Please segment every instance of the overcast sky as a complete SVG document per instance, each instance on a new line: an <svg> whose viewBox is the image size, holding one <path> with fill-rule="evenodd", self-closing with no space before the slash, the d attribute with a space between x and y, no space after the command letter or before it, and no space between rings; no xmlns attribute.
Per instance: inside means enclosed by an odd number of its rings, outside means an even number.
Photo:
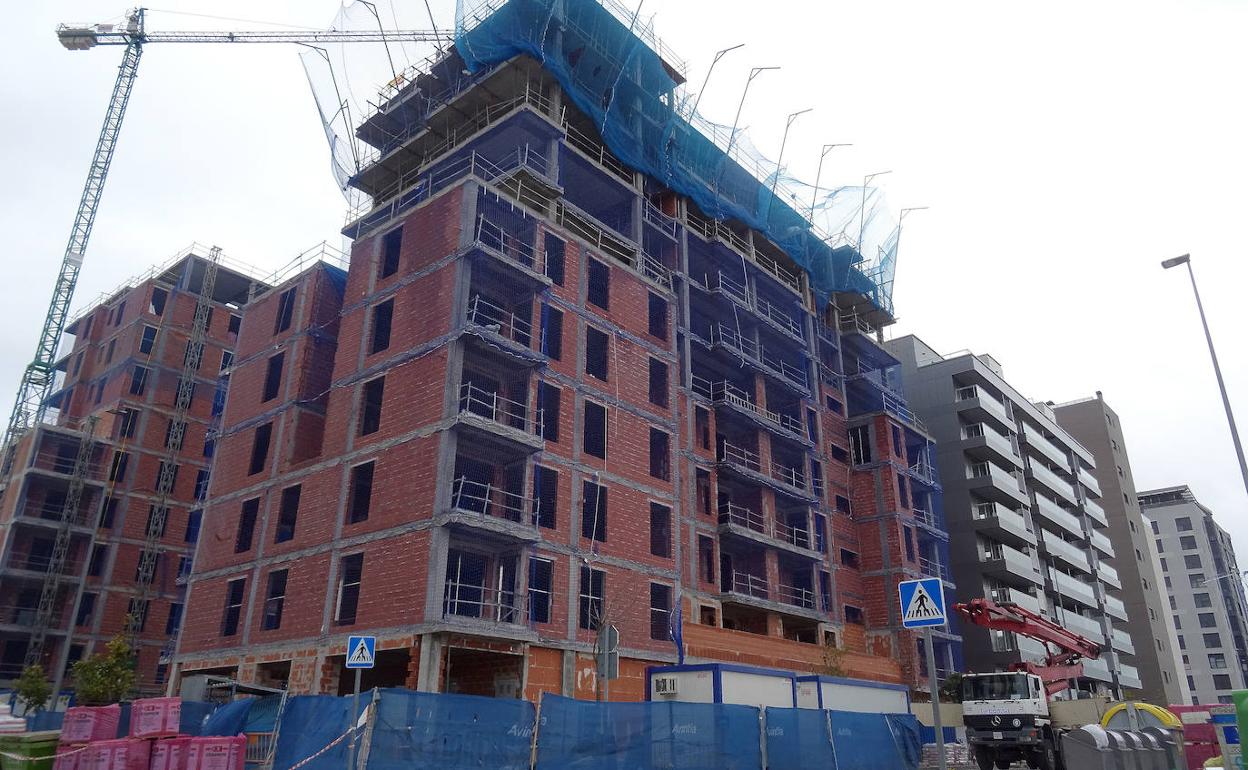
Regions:
<svg viewBox="0 0 1248 770"><path fill-rule="evenodd" d="M916 333L943 353L966 348L997 357L1011 383L1034 399L1071 400L1101 390L1123 419L1137 485L1143 488L1187 483L1236 537L1243 565L1248 566L1245 495L1185 273L1160 269L1159 260L1191 251L1232 400L1248 422L1248 364L1244 351L1248 239L1240 222L1248 208L1248 105L1243 98L1248 4L1225 0L1012 3L881 0L831 1L647 0L642 10L668 44L688 60L690 81L699 85L715 50L743 42L715 70L700 110L729 125L750 66L782 66L756 80L742 115L756 146L775 156L786 113L814 107L794 124L785 157L792 172L812 181L821 143L852 142L827 156L823 184L853 184L882 169L892 207L931 206L906 220L894 295L900 321L888 334ZM327 147L299 59L291 47L150 45L144 58L75 301L75 309L194 241L221 245L228 255L272 270L323 239L340 246L344 204L329 171ZM0 81L0 165L7 181L0 227L7 235L3 294L8 320L0 337L0 406L7 417L23 364L31 357L121 53L119 48L66 52L52 34L56 23L108 21L125 10L119 1L11 4ZM163 0L171 9L324 28L339 10L334 0ZM238 22L152 12L148 29L258 28ZM396 0L401 21L421 22L423 3ZM440 25L451 25L453 2L430 0ZM377 84L357 81L351 88L363 95Z"/></svg>

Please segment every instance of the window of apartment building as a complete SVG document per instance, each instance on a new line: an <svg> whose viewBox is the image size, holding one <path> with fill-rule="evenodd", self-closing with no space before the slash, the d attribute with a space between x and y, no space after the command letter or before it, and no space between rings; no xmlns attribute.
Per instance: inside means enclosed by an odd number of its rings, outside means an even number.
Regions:
<svg viewBox="0 0 1248 770"><path fill-rule="evenodd" d="M116 340L115 338L109 341L105 353L105 363L111 363L115 352Z"/></svg>
<svg viewBox="0 0 1248 770"><path fill-rule="evenodd" d="M118 498L109 495L104 498L99 521L99 527L103 529L111 529L114 525L116 512L118 504Z"/></svg>
<svg viewBox="0 0 1248 770"><path fill-rule="evenodd" d="M132 371L131 380L129 391L131 395L141 396L145 394L146 386L150 372L149 369L143 366L135 366Z"/></svg>
<svg viewBox="0 0 1248 770"><path fill-rule="evenodd" d="M193 544L197 542L202 522L202 510L194 510L189 513L186 527L184 535L184 542Z"/></svg>
<svg viewBox="0 0 1248 770"><path fill-rule="evenodd" d="M256 427L253 437L253 444L249 464L248 475L254 475L263 471L267 462L272 432L272 423L267 423Z"/></svg>
<svg viewBox="0 0 1248 770"><path fill-rule="evenodd" d="M608 501L607 488L602 485L586 480L583 483L582 516L582 537L600 542L605 542L607 534L607 510Z"/></svg>
<svg viewBox="0 0 1248 770"><path fill-rule="evenodd" d="M1189 535L1180 536L1180 548L1183 550L1193 550L1197 549L1196 537Z"/></svg>
<svg viewBox="0 0 1248 770"><path fill-rule="evenodd" d="M91 577L98 577L102 575L104 564L107 558L108 548L108 544L94 544L88 563L87 575Z"/></svg>
<svg viewBox="0 0 1248 770"><path fill-rule="evenodd" d="M1215 670L1221 670L1227 668L1226 658L1224 653L1215 653L1207 655L1209 668Z"/></svg>
<svg viewBox="0 0 1248 770"><path fill-rule="evenodd" d="M1202 638L1204 647L1209 648L1218 648L1222 647L1220 633L1203 633Z"/></svg>
<svg viewBox="0 0 1248 770"><path fill-rule="evenodd" d="M649 366L648 398L651 404L664 408L668 408L668 365L657 358L649 357Z"/></svg>
<svg viewBox="0 0 1248 770"><path fill-rule="evenodd" d="M119 326L124 316L126 302L122 300L114 309L112 320L112 324L115 326Z"/></svg>
<svg viewBox="0 0 1248 770"><path fill-rule="evenodd" d="M664 341L668 340L668 303L666 299L652 292L648 292L648 331L651 336Z"/></svg>
<svg viewBox="0 0 1248 770"><path fill-rule="evenodd" d="M84 592L80 601L77 615L75 621L75 626L81 627L89 624L93 613L97 597L97 593L88 592Z"/></svg>
<svg viewBox="0 0 1248 770"><path fill-rule="evenodd" d="M826 395L825 399L827 408L834 413L838 415L843 415L843 405L839 399L832 395Z"/></svg>
<svg viewBox="0 0 1248 770"><path fill-rule="evenodd" d="M1154 535L1159 535L1159 526L1157 520L1153 520L1150 522L1152 531Z"/></svg>
<svg viewBox="0 0 1248 770"><path fill-rule="evenodd" d="M1179 616L1176 615L1172 617L1173 624L1176 630L1182 630L1181 622Z"/></svg>
<svg viewBox="0 0 1248 770"><path fill-rule="evenodd" d="M910 504L909 487L906 478L898 474L897 478L898 500L900 508L904 510L910 509Z"/></svg>
<svg viewBox="0 0 1248 770"><path fill-rule="evenodd" d="M295 302L295 298L297 289L293 288L282 293L279 298L273 334L278 334L285 331L290 327L293 317L293 313Z"/></svg>
<svg viewBox="0 0 1248 770"><path fill-rule="evenodd" d="M537 525L542 528L555 529L557 525L558 485L558 473L553 469L542 466L535 466L534 473L534 496L536 500L536 507L535 516Z"/></svg>
<svg viewBox="0 0 1248 770"><path fill-rule="evenodd" d="M379 431L381 416L385 382L385 377L381 376L367 382L362 387L359 433L362 437Z"/></svg>
<svg viewBox="0 0 1248 770"><path fill-rule="evenodd" d="M150 600L142 600L131 598L128 603L127 612L127 616L135 618L135 629L140 632L145 631L146 623L150 609Z"/></svg>
<svg viewBox="0 0 1248 770"><path fill-rule="evenodd" d="M1177 640L1178 646L1181 651L1186 649L1185 639L1183 635L1177 635Z"/></svg>
<svg viewBox="0 0 1248 770"><path fill-rule="evenodd" d="M586 326L585 373L605 382L609 377L608 357L609 339L607 334L591 326Z"/></svg>
<svg viewBox="0 0 1248 770"><path fill-rule="evenodd" d="M119 438L133 438L136 433L140 415L139 411L134 409L122 408L118 417L118 434Z"/></svg>
<svg viewBox="0 0 1248 770"><path fill-rule="evenodd" d="M339 625L346 625L353 624L356 620L358 604L362 579L362 569L364 557L363 553L358 553L342 557L340 561L340 569L338 599L335 614L335 622Z"/></svg>
<svg viewBox="0 0 1248 770"><path fill-rule="evenodd" d="M1195 686L1194 677L1191 675L1187 675L1187 680L1189 688L1192 692L1195 692ZM1195 695L1192 696L1193 705L1199 705L1199 698Z"/></svg>
<svg viewBox="0 0 1248 770"><path fill-rule="evenodd" d="M844 617L846 623L860 625L864 624L864 612L862 608L846 604L844 607Z"/></svg>
<svg viewBox="0 0 1248 770"><path fill-rule="evenodd" d="M666 481L670 480L670 438L668 433L651 427L649 433L649 475L660 480Z"/></svg>
<svg viewBox="0 0 1248 770"><path fill-rule="evenodd" d="M848 515L851 513L851 505L849 499L841 495L836 495L834 501L836 512Z"/></svg>
<svg viewBox="0 0 1248 770"><path fill-rule="evenodd" d="M835 443L829 443L829 451L832 458L837 461L844 464L848 464L850 460L850 455L849 450Z"/></svg>
<svg viewBox="0 0 1248 770"><path fill-rule="evenodd" d="M705 408L698 406L695 409L695 432L698 445L701 449L709 450L711 447L710 422L709 413Z"/></svg>
<svg viewBox="0 0 1248 770"><path fill-rule="evenodd" d="M128 465L129 453L118 451L114 451L111 462L108 476L108 480L116 484L120 484L124 482Z"/></svg>
<svg viewBox="0 0 1248 770"><path fill-rule="evenodd" d="M806 421L807 437L812 441L819 443L818 417L816 411L811 408L806 408Z"/></svg>
<svg viewBox="0 0 1248 770"><path fill-rule="evenodd" d="M371 334L369 353L374 354L385 350L390 346L394 306L394 299L392 298L372 307Z"/></svg>
<svg viewBox="0 0 1248 770"><path fill-rule="evenodd" d="M1172 582L1170 576L1164 576L1164 582L1165 586L1168 590L1172 589Z"/></svg>
<svg viewBox="0 0 1248 770"><path fill-rule="evenodd" d="M188 340L185 345L182 365L185 367L189 367L195 371L198 371L202 362L203 346L195 346L191 340ZM209 320L211 317L211 308L209 311Z"/></svg>
<svg viewBox="0 0 1248 770"><path fill-rule="evenodd" d="M84 356L84 352L80 352L75 356L72 374L75 378L79 375L83 361Z"/></svg>
<svg viewBox="0 0 1248 770"><path fill-rule="evenodd" d="M903 527L904 533L904 541L906 557L907 561L915 561L916 557L916 553L913 527Z"/></svg>
<svg viewBox="0 0 1248 770"><path fill-rule="evenodd" d="M1216 690L1229 690L1232 688L1231 677L1226 674L1213 674L1213 683Z"/></svg>
<svg viewBox="0 0 1248 770"><path fill-rule="evenodd" d="M275 399L279 395L284 358L284 352L280 352L268 358L267 362L265 379L263 385L261 404Z"/></svg>
<svg viewBox="0 0 1248 770"><path fill-rule="evenodd" d="M651 501L650 506L650 553L655 556L667 558L671 556L672 523L671 508Z"/></svg>
<svg viewBox="0 0 1248 770"><path fill-rule="evenodd" d="M168 292L164 289L157 287L153 287L148 310L150 314L157 316L162 316L167 302Z"/></svg>
<svg viewBox="0 0 1248 770"><path fill-rule="evenodd" d="M230 314L227 330L229 334L237 335L241 328L241 316L234 314Z"/></svg>
<svg viewBox="0 0 1248 770"><path fill-rule="evenodd" d="M203 445L202 452L203 457L211 459L215 452L215 439L206 437Z"/></svg>
<svg viewBox="0 0 1248 770"><path fill-rule="evenodd" d="M701 513L708 516L712 514L711 495L711 484L709 471L698 467L695 472L695 482L699 509Z"/></svg>
<svg viewBox="0 0 1248 770"><path fill-rule="evenodd" d="M698 551L699 579L705 583L715 583L715 567L714 542L712 538L704 535L698 535Z"/></svg>
<svg viewBox="0 0 1248 770"><path fill-rule="evenodd" d="M1188 531L1192 531L1193 528L1190 517L1178 517L1175 521L1177 531L1181 532Z"/></svg>
<svg viewBox="0 0 1248 770"><path fill-rule="evenodd" d="M1164 553L1164 542L1159 539L1155 541L1158 553Z"/></svg>
<svg viewBox="0 0 1248 770"><path fill-rule="evenodd" d="M1171 595L1168 597L1171 610L1173 611L1177 611L1177 601L1175 596Z"/></svg>
<svg viewBox="0 0 1248 770"><path fill-rule="evenodd" d="M247 551L251 548L259 511L260 498L254 498L242 502L234 549L235 553L242 553Z"/></svg>
<svg viewBox="0 0 1248 770"><path fill-rule="evenodd" d="M1161 557L1159 560L1160 565L1163 571L1163 572L1168 571L1167 557ZM1138 549L1136 549L1136 550L1138 554Z"/></svg>
<svg viewBox="0 0 1248 770"><path fill-rule="evenodd" d="M379 278L386 278L396 273L399 269L403 230L401 226L385 234L382 238L379 271Z"/></svg>
<svg viewBox="0 0 1248 770"><path fill-rule="evenodd" d="M603 616L606 573L602 570L595 569L583 564L580 569L580 574L578 624L581 629L596 630Z"/></svg>
<svg viewBox="0 0 1248 770"><path fill-rule="evenodd" d="M1211 597L1209 593L1197 593L1192 595L1196 608L1208 608L1212 606Z"/></svg>
<svg viewBox="0 0 1248 770"><path fill-rule="evenodd" d="M134 576L134 582L139 583L142 579L145 559L147 560L145 554L149 552L145 550L140 552L136 565ZM152 576L161 574L160 566L163 559L163 554L159 553L153 553L149 563Z"/></svg>
<svg viewBox="0 0 1248 770"><path fill-rule="evenodd" d="M180 626L184 608L183 603L170 603L167 617L165 631L166 636L174 636L178 631Z"/></svg>
<svg viewBox="0 0 1248 770"><path fill-rule="evenodd" d="M852 569L860 569L860 557L858 553L841 547L840 552L840 562L842 566Z"/></svg>
<svg viewBox="0 0 1248 770"><path fill-rule="evenodd" d="M285 488L282 492L277 525L273 542L279 543L291 540L294 536L301 495L301 484Z"/></svg>
<svg viewBox="0 0 1248 770"><path fill-rule="evenodd" d="M189 385L186 405L188 409L193 402L197 386L192 380ZM183 378L179 377L174 391L175 395L174 400L174 406L177 402L178 396L182 391L184 380ZM216 413L214 409L214 416Z"/></svg>
<svg viewBox="0 0 1248 770"><path fill-rule="evenodd" d="M194 499L198 502L202 502L207 496L210 479L210 471L201 468L197 473L194 490Z"/></svg>
<svg viewBox="0 0 1248 770"><path fill-rule="evenodd" d="M891 433L894 455L899 457L903 456L902 434L899 426L891 425Z"/></svg>
<svg viewBox="0 0 1248 770"><path fill-rule="evenodd" d="M1214 613L1199 613L1198 618L1201 628L1217 628L1217 623L1216 618Z"/></svg>
<svg viewBox="0 0 1248 770"><path fill-rule="evenodd" d="M274 630L280 628L288 575L288 569L270 571L268 578L265 603L263 609L262 626L263 630Z"/></svg>
<svg viewBox="0 0 1248 770"><path fill-rule="evenodd" d="M564 316L563 312L543 303L542 310L543 323L541 332L542 352L551 359L557 361L562 359L563 320Z"/></svg>
<svg viewBox="0 0 1248 770"><path fill-rule="evenodd" d="M190 576L193 562L191 557L187 556L179 556L178 570L176 578L184 580Z"/></svg>
<svg viewBox="0 0 1248 770"><path fill-rule="evenodd" d="M225 605L222 622L221 636L232 636L237 633L242 612L245 592L246 578L238 578L227 583Z"/></svg>
<svg viewBox="0 0 1248 770"><path fill-rule="evenodd" d="M1188 554L1184 556L1185 569L1201 569L1202 567L1201 559L1199 554Z"/></svg>
<svg viewBox="0 0 1248 770"><path fill-rule="evenodd" d="M668 640L671 636L669 624L672 607L672 586L656 583L650 583L650 638L656 640Z"/></svg>
<svg viewBox="0 0 1248 770"><path fill-rule="evenodd" d="M588 262L588 275L587 298L588 302L604 310L609 310L610 278L610 268L605 264L591 258Z"/></svg>
<svg viewBox="0 0 1248 770"><path fill-rule="evenodd" d="M553 565L550 560L530 556L529 563L528 599L530 623L550 623Z"/></svg>
<svg viewBox="0 0 1248 770"><path fill-rule="evenodd" d="M155 505L149 505L149 512L144 532L149 534L154 533L161 537L164 536L168 521L168 515L169 511L167 507L159 507Z"/></svg>
<svg viewBox="0 0 1248 770"><path fill-rule="evenodd" d="M228 350L223 350L221 353L219 372L224 372L231 367L234 361L234 354Z"/></svg>
<svg viewBox="0 0 1248 770"><path fill-rule="evenodd" d="M852 458L854 465L866 464L872 462L872 454L870 442L869 426L857 426L850 429L849 434Z"/></svg>
<svg viewBox="0 0 1248 770"><path fill-rule="evenodd" d="M538 395L538 407L541 412L542 438L548 441L557 443L559 439L559 419L561 395L561 389L549 383L541 383Z"/></svg>
<svg viewBox="0 0 1248 770"><path fill-rule="evenodd" d="M545 274L555 285L563 286L565 279L565 266L566 244L563 240L545 232L543 238L543 244L545 263Z"/></svg>
<svg viewBox="0 0 1248 770"><path fill-rule="evenodd" d="M146 355L150 355L153 351L158 329L156 327L144 325L142 328L142 332L139 347L139 353Z"/></svg>
<svg viewBox="0 0 1248 770"><path fill-rule="evenodd" d="M584 404L583 417L583 450L585 454L605 459L607 452L607 410L605 406L586 400Z"/></svg>
<svg viewBox="0 0 1248 770"><path fill-rule="evenodd" d="M1205 588L1206 578L1203 573L1188 573L1189 583L1192 588Z"/></svg>
<svg viewBox="0 0 1248 770"><path fill-rule="evenodd" d="M827 518L825 514L821 513L814 513L815 544L816 550L821 553L826 553L826 534Z"/></svg>
<svg viewBox="0 0 1248 770"><path fill-rule="evenodd" d="M99 405L102 401L107 382L107 377L104 377L95 383L94 400L93 398L94 405ZM68 403L70 399L66 399L66 403Z"/></svg>
<svg viewBox="0 0 1248 770"><path fill-rule="evenodd" d="M371 494L373 483L375 467L375 460L351 468L347 516L348 523L357 523L367 520L371 503Z"/></svg>

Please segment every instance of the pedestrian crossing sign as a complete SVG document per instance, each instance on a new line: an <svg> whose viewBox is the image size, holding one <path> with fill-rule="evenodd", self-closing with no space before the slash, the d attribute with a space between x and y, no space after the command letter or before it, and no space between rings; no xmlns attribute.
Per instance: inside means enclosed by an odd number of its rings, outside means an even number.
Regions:
<svg viewBox="0 0 1248 770"><path fill-rule="evenodd" d="M947 621L943 587L939 578L927 578L918 580L902 581L898 586L903 628L919 628L945 625Z"/></svg>
<svg viewBox="0 0 1248 770"><path fill-rule="evenodd" d="M372 636L350 636L348 641L346 665L346 669L370 669L374 667L375 659L375 648L376 638Z"/></svg>

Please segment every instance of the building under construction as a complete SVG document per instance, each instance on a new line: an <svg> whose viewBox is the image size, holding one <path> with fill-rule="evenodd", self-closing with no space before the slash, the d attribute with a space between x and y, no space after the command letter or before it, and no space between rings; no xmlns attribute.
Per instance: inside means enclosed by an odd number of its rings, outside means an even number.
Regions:
<svg viewBox="0 0 1248 770"><path fill-rule="evenodd" d="M45 413L20 437L7 461L0 518L0 683L13 680L27 663L39 663L58 683L69 664L102 648L103 643L120 633L136 644L140 690L150 692L162 690L184 606L183 593L200 527L200 506L207 492L216 423L224 400L225 385L245 301L262 286L244 269L227 267L218 253L194 246L144 276L131 280L81 313L66 326L74 342L57 363L59 384L45 406Z"/></svg>
<svg viewBox="0 0 1248 770"><path fill-rule="evenodd" d="M900 628L896 583L905 578L948 575L947 544L929 435L908 410L896 382L897 360L880 349L876 329L891 322L892 251L820 234L733 143L708 135L680 99L683 66L628 14L593 0L512 2L461 17L455 48L400 78L357 133L373 149L350 183L370 199L344 230L354 241L348 272L318 264L253 299L243 317L177 657L179 674L220 673L306 692L347 692L343 668L347 634L377 634L379 655L363 684L506 696L553 693L641 700L645 666L677 659L676 635L690 659L730 661L926 685L920 640ZM620 677L608 684L596 675L594 652L606 625L619 628ZM957 636L936 635L938 668L960 666Z"/></svg>

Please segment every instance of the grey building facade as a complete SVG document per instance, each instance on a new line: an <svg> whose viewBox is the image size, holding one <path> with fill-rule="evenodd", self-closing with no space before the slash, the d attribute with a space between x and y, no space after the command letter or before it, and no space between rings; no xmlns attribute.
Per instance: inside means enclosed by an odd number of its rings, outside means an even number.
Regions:
<svg viewBox="0 0 1248 770"><path fill-rule="evenodd" d="M1131 648L1120 651L1123 662L1137 667L1142 684L1140 691L1132 696L1157 705L1189 703L1189 695L1154 544L1151 525L1140 509L1120 418L1097 391L1096 396L1058 405L1053 410L1059 424L1094 455L1096 466L1093 472L1102 492L1100 503L1110 524L1106 532L1118 557L1115 562L1122 585L1121 597L1127 609L1126 628L1131 638Z"/></svg>
<svg viewBox="0 0 1248 770"><path fill-rule="evenodd" d="M1151 519L1165 586L1193 704L1231 703L1231 691L1243 689L1248 678L1248 649L1245 630L1248 625L1248 611L1241 574L1229 536L1215 521L1210 509L1198 502L1188 486L1182 485L1139 492L1139 502L1144 514Z"/></svg>
<svg viewBox="0 0 1248 770"><path fill-rule="evenodd" d="M1000 365L989 356L961 353L943 357L912 334L884 344L900 362L905 389L912 405L936 441L950 541L952 568L959 602L980 597L1019 604L1103 645L1103 656L1085 662L1080 690L1111 694L1142 687L1137 669L1122 657L1134 651L1114 558L1093 455L1059 426L1050 408L1033 404L1004 379ZM997 670L1022 660L1039 661L1046 655L1041 643L1013 634L963 627L964 654L970 668L978 671Z"/></svg>

